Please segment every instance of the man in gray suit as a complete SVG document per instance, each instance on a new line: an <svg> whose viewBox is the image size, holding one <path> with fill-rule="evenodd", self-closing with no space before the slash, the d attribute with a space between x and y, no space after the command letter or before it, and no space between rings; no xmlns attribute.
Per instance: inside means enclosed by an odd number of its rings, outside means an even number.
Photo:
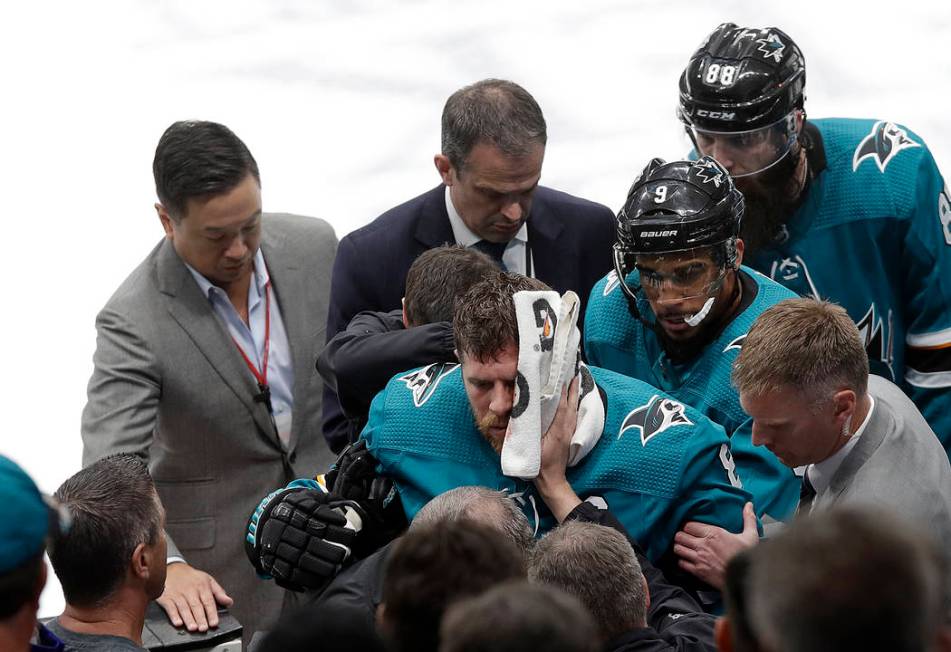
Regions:
<svg viewBox="0 0 951 652"><path fill-rule="evenodd" d="M284 590L259 580L245 558L243 540L248 517L263 494L319 467L326 448L320 433L321 384L313 363L323 342L330 274L337 243L332 229L322 220L262 213L259 167L243 142L223 124L190 121L171 124L159 141L153 165L159 203L154 204L166 236L117 290L97 317L97 347L82 424L84 466L110 453L130 452L145 456L167 514L169 561L166 589L159 601L175 624L201 631L217 624L217 603L230 606L248 635L269 625L282 608Z"/></svg>
<svg viewBox="0 0 951 652"><path fill-rule="evenodd" d="M867 355L859 331L842 307L825 301L799 298L782 301L762 313L749 331L733 369L732 378L740 394L741 406L753 418L752 443L766 446L789 468L805 467L799 510L800 515L840 506L876 505L917 521L940 542L951 540L951 466L937 437L912 402L897 386L878 376L870 376ZM675 551L681 559L681 566L716 586L722 586L724 564L738 550L756 543L755 525L736 535L706 524L688 523L675 537Z"/></svg>

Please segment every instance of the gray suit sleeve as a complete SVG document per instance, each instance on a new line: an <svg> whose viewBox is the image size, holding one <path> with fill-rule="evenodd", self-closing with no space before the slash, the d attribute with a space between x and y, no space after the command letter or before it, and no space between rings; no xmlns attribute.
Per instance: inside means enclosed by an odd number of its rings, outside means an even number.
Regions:
<svg viewBox="0 0 951 652"><path fill-rule="evenodd" d="M83 443L82 464L86 466L108 455L116 453L133 453L148 461L161 391L161 377L158 362L133 322L108 304L96 318L97 344L93 359L94 370L87 388L87 402L82 413L81 430ZM168 538L168 557L182 557L172 538Z"/></svg>

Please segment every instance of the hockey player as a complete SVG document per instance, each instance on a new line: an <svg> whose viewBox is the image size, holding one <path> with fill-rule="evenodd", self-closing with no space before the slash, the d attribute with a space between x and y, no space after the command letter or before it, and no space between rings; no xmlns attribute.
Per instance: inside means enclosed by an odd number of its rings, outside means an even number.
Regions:
<svg viewBox="0 0 951 652"><path fill-rule="evenodd" d="M900 384L917 405L947 449L951 451L951 282L951 204L946 186L924 141L896 122L839 118L807 121L804 106L805 65L801 51L788 35L776 28L752 29L725 23L716 28L692 56L680 79L680 115L699 155L711 155L728 169L746 198L747 214L741 234L747 245L747 264L802 295L828 299L843 305L863 335L872 372Z"/></svg>
<svg viewBox="0 0 951 652"><path fill-rule="evenodd" d="M745 243L738 237L745 203L726 171L713 159L705 156L698 161L665 162L654 158L632 185L618 219L618 240L615 246L615 270L595 286L589 299L585 327L585 350L589 363L642 380L659 388L723 426L730 438L730 448L741 482L752 495L756 515L782 521L793 513L799 498L800 480L766 448L752 446L750 418L743 412L729 374L750 325L764 309L795 294L750 269L741 267Z"/></svg>
<svg viewBox="0 0 951 652"><path fill-rule="evenodd" d="M552 313L541 311L538 341L520 342L513 297L516 292L547 289L541 282L517 275L500 274L477 283L455 306L453 326L460 365L435 365L395 377L373 401L368 424L362 434L383 473L391 477L398 488L408 519L433 496L463 484L480 485L507 491L519 500L539 535L552 527L576 505L564 503L539 479L525 480L503 474L500 461L510 424L524 412L529 393L519 366L519 345L541 350L551 346ZM736 533L742 528L742 509L750 494L730 481L732 473L725 432L704 416L645 383L604 369L581 367L581 405L589 398L603 407L603 423L598 426L590 451L565 473L573 495L607 505L655 561L670 548L674 534L685 521L717 522Z"/></svg>

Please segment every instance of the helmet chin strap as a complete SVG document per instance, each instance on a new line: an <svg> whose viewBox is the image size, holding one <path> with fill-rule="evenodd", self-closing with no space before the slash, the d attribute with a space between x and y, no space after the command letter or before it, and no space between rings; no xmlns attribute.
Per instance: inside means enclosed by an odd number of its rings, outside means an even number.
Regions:
<svg viewBox="0 0 951 652"><path fill-rule="evenodd" d="M690 317L684 317L684 322L691 327L695 327L698 325L707 317L711 310L715 301L715 296L710 296L699 311Z"/></svg>

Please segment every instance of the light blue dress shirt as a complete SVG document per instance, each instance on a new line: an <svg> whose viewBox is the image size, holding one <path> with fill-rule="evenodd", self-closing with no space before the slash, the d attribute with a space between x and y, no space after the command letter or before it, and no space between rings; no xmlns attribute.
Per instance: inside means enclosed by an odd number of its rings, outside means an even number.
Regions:
<svg viewBox="0 0 951 652"><path fill-rule="evenodd" d="M213 284L195 269L185 263L190 272L232 338L259 371L264 357L267 305L265 292L270 292L270 341L267 368L267 383L269 387L274 420L282 446L287 448L292 427L293 389L294 373L289 343L276 295L269 285L269 276L260 247L255 255L253 276L248 291L248 324L244 323L224 290ZM248 368L247 373L253 377L253 373Z"/></svg>

